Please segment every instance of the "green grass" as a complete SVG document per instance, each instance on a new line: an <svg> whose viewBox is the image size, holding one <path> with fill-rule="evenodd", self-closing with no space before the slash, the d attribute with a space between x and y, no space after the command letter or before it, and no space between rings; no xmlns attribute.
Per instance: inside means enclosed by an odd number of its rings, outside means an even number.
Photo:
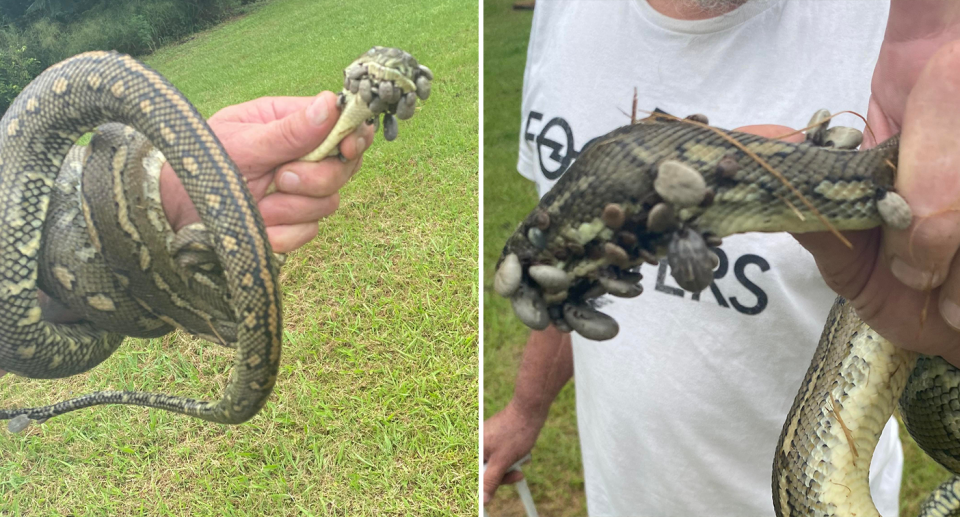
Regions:
<svg viewBox="0 0 960 517"><path fill-rule="evenodd" d="M498 258L503 244L519 222L538 201L533 183L521 177L515 170L519 142L521 89L531 18L530 11L515 11L510 8L514 0L484 0L484 47L485 65L484 88L484 301L484 418L491 416L508 402L513 393L513 384L528 331L513 315L508 301L496 295L492 290L493 266ZM587 515L576 423L574 386L572 382L564 388L551 408L550 416L533 451L534 461L523 469L538 509L543 515L558 516ZM915 516L921 502L931 490L948 477L948 473L919 450L905 430L901 429L905 456L904 482L901 491L901 516ZM497 493L497 497L488 507L492 516L500 517L525 515L512 487L503 487Z"/></svg>
<svg viewBox="0 0 960 517"><path fill-rule="evenodd" d="M267 407L253 421L235 427L212 424L156 410L112 405L70 413L16 436L0 431L0 515L473 515L477 514L478 324L477 262L478 232L478 23L476 6L455 1L396 0L347 3L311 0L275 0L247 15L151 55L145 60L179 87L207 117L224 106L266 95L312 95L322 89L340 90L342 68L373 44L406 48L435 72L433 94L413 119L401 122L398 140L387 144L380 137L365 155L363 169L343 191L340 211L321 223L320 237L290 257L283 273L286 339L278 385ZM230 350L177 334L151 341L131 340L92 373L60 381L31 381L9 375L0 380L0 398L7 407L44 404L101 389L134 389L216 398L233 362Z"/></svg>
<svg viewBox="0 0 960 517"><path fill-rule="evenodd" d="M515 172L519 141L521 88L531 19L531 11L514 11L511 7L514 0L485 0L484 5L484 203L484 323L484 418L491 416L505 405L512 395L514 379L528 331L515 317L508 301L496 295L492 289L493 267L499 256L503 244L521 220L538 201L534 185ZM523 468L540 514L554 516L586 515L586 510L576 420L573 382L561 391L551 409L549 417L533 452L534 462ZM492 516L520 516L524 513L512 487L502 487L489 507Z"/></svg>

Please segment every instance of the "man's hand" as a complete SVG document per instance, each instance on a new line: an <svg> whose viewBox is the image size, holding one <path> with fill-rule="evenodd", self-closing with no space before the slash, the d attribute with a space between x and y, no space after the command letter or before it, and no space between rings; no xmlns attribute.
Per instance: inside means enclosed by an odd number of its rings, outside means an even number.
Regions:
<svg viewBox="0 0 960 517"><path fill-rule="evenodd" d="M798 240L813 254L828 285L851 302L866 323L899 346L939 356L960 367L960 260L956 257L960 241L960 93L960 41L950 41L960 37L960 3L944 1L907 2L897 0L892 3L891 17L874 76L868 119L875 134L865 133L865 146L874 145L901 130L897 188L913 209L914 222L907 230L878 229L846 234L855 249L849 249L829 234L797 235Z"/></svg>
<svg viewBox="0 0 960 517"><path fill-rule="evenodd" d="M482 484L485 505L491 500L497 488L503 483L515 483L524 477L518 472L506 473L511 466L531 451L548 415L550 406L562 388L573 375L573 358L570 334L561 333L551 326L544 330L531 332L525 348L517 376L513 398L503 410L483 422L484 444L483 458L488 467L483 475Z"/></svg>
<svg viewBox="0 0 960 517"><path fill-rule="evenodd" d="M487 467L483 475L483 504L485 505L491 500L496 489L503 484L513 484L524 478L521 471L506 472L512 465L531 452L545 421L544 416L532 415L511 403L483 423L484 446L483 457Z"/></svg>
<svg viewBox="0 0 960 517"><path fill-rule="evenodd" d="M315 97L266 97L222 109L209 119L209 124L245 178L263 216L274 252L285 253L298 248L317 236L319 219L334 213L339 203L338 191L360 167L363 153L373 141L374 127L364 124L342 142L339 148L348 161L342 163L336 156L317 163L296 161L319 146L337 121L336 94L324 92ZM166 214L175 230L200 219L170 165L165 165L161 177L161 196ZM268 187L276 181L277 192L265 196Z"/></svg>

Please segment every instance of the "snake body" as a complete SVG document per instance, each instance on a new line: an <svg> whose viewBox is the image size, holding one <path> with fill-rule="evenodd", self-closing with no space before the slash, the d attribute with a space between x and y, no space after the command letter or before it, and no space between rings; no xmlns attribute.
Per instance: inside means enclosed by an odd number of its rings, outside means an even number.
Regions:
<svg viewBox="0 0 960 517"><path fill-rule="evenodd" d="M236 349L234 368L220 400L211 402L161 394L120 391L98 392L46 407L0 410L0 419L10 419L11 431L80 408L104 404L128 404L164 409L219 423L238 424L250 419L264 406L276 382L282 339L282 315L278 259L270 248L262 219L241 175L197 110L163 77L131 57L112 52L92 52L73 57L46 70L24 89L0 121L0 334L0 369L31 378L60 378L86 371L108 358L126 336L155 337L177 328ZM403 50L375 46L344 71L348 80L338 102L342 115L326 140L304 160L315 161L338 154L338 143L361 124L413 115L415 99L428 97L433 74ZM199 212L201 222L174 232L165 218L159 192L159 171L165 161L171 164ZM45 322L37 297L38 287L83 319L69 324ZM87 131L95 132L89 146L73 145ZM395 120L389 137L396 137Z"/></svg>
<svg viewBox="0 0 960 517"><path fill-rule="evenodd" d="M885 224L902 229L912 222L909 207L893 189L899 139L895 137L866 152L822 147L839 141L845 149L858 146L861 138L840 131L828 132L824 114L816 115L806 143L796 144L708 127L702 115L680 120L657 115L593 140L507 241L497 267L493 289L511 299L517 317L534 330L553 324L561 331L575 331L594 340L611 339L620 329L613 319L595 309L590 300L605 294L630 298L641 294L636 266L666 256L679 286L698 292L712 283L716 257L709 247L720 245L722 236L746 232L806 232L827 230L826 221L839 230L867 229ZM895 347L861 321L842 297L835 302L809 369L785 423L775 455L773 477L774 504L778 516L878 516L870 498L868 478L870 459L884 425L899 401L905 424L920 446L950 470L960 473L960 372L940 358L920 357ZM946 515L960 507L952 479L929 498L923 515Z"/></svg>

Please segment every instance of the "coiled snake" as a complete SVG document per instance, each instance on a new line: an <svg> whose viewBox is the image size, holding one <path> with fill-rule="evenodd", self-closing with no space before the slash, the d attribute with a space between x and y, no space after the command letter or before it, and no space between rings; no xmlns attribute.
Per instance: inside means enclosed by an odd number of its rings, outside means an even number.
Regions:
<svg viewBox="0 0 960 517"><path fill-rule="evenodd" d="M659 114L593 140L505 244L494 279L494 291L511 299L515 314L529 327L542 330L549 325L596 340L612 339L620 329L612 318L596 310L588 301L605 294L629 298L642 293L637 266L665 256L680 287L697 293L710 285L718 259L709 247L720 245L722 236L751 231L826 231L825 219L839 230L865 229L885 224L905 229L913 217L905 201L893 191L899 141L897 136L868 151L856 152L863 135L849 128L828 128L829 113L822 109L811 121L806 143L796 144L708 127L702 114L679 120ZM925 357L898 349L863 323L849 304L839 298L831 311L819 345L783 429L775 454L773 474L774 505L778 516L878 516L870 498L867 469L880 434L899 397L902 417L910 433L928 454L955 473L960 472L960 426L954 411L960 410L960 371L939 358ZM960 501L953 490L960 485L956 478L942 485L926 502L923 515L949 515L960 510Z"/></svg>
<svg viewBox="0 0 960 517"><path fill-rule="evenodd" d="M119 391L98 392L49 406L0 411L12 431L76 409L103 404L127 404L158 408L225 424L239 424L253 417L264 405L277 379L283 329L278 257L273 255L257 205L236 167L197 110L163 77L131 57L112 52L89 52L51 66L22 91L0 122L0 369L31 378L61 378L89 370L110 356L126 336L154 337L179 328L236 349L236 360L221 400L211 402L160 394ZM337 101L342 114L327 139L303 160L316 161L338 153L337 144L361 123L378 123L382 112L386 140L397 137L397 120L413 116L417 97L428 98L433 74L404 51L376 46L345 69L344 89ZM169 161L198 210L202 222L173 233L160 204L158 175L164 160ZM61 324L44 321L37 297L38 287L83 318L79 323ZM88 147L73 147L86 131L96 131Z"/></svg>

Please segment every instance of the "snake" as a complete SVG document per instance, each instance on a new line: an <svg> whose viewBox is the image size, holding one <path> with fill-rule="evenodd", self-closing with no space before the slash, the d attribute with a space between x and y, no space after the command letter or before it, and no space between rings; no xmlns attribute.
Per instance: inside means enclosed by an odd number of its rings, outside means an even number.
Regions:
<svg viewBox="0 0 960 517"><path fill-rule="evenodd" d="M605 295L628 298L642 295L640 265L666 259L679 286L696 293L710 286L719 259L713 249L728 235L747 232L803 232L869 229L883 225L900 230L909 227L914 217L909 205L894 189L900 137L896 135L869 150L857 151L863 134L853 128L829 127L830 112L819 109L811 120L803 143L793 143L709 126L707 118L699 114L682 119L658 112L592 140L508 239L497 262L493 282L494 292L510 299L515 315L527 326L538 331L551 326L601 342L619 333L619 323L599 310L595 299ZM860 320L851 304L839 297L832 307L814 356L786 419L773 457L772 488L776 516L879 516L869 492L869 465L882 429L898 405L906 428L925 452L956 475L960 470L960 371L941 358L916 354L896 347ZM921 515L960 515L960 478L954 477L935 490L925 501Z"/></svg>
<svg viewBox="0 0 960 517"><path fill-rule="evenodd" d="M132 57L108 50L79 54L48 68L23 89L0 120L0 297L0 370L31 378L62 378L88 371L109 357L127 336L153 338L178 329L235 350L235 361L219 400L207 401L174 395L131 391L100 391L47 406L0 410L12 433L77 409L108 404L125 404L160 409L222 424L242 424L263 409L276 384L282 345L282 295L278 277L283 256L273 253L257 204L233 161L199 112L166 78ZM336 97L340 116L323 142L302 161L316 161L340 155L338 143L364 123L382 127L386 140L397 138L397 120L413 117L417 100L429 97L434 74L408 53L398 48L372 47L344 69L344 90ZM164 214L159 189L160 169L169 162L199 213L201 221L174 232ZM61 322L45 318L38 291L52 298L50 306L65 308L78 316L77 321ZM77 145L79 138L91 131L90 145Z"/></svg>

